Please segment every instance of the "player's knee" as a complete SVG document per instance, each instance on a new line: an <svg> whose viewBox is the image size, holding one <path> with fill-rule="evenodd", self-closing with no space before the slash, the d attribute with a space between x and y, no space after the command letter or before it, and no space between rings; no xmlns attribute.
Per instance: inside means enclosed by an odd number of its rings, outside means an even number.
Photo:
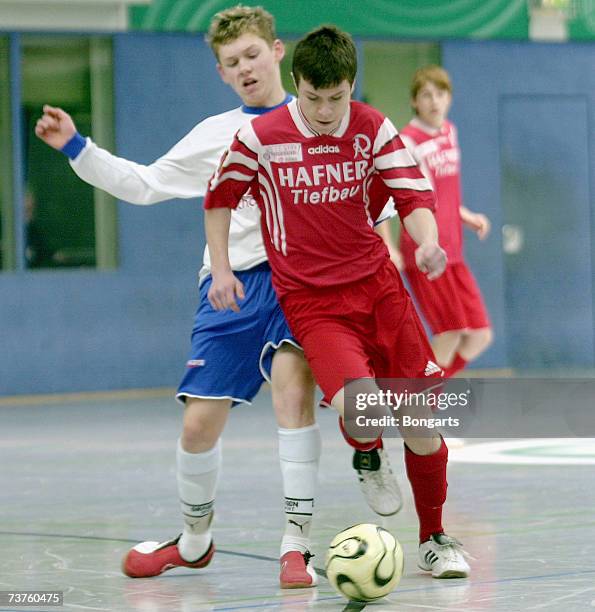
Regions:
<svg viewBox="0 0 595 612"><path fill-rule="evenodd" d="M273 403L277 417L278 423L281 427L294 428L307 426L314 423L314 386L306 385L291 385L274 391L273 396Z"/></svg>
<svg viewBox="0 0 595 612"><path fill-rule="evenodd" d="M461 330L450 330L434 335L433 341L446 348L456 348L457 344L461 341L464 336L464 332Z"/></svg>
<svg viewBox="0 0 595 612"><path fill-rule="evenodd" d="M492 344L493 340L493 332L492 328L483 328L485 329L477 330L474 334L482 350L486 349Z"/></svg>
<svg viewBox="0 0 595 612"><path fill-rule="evenodd" d="M214 422L208 419L206 415L186 413L184 420L181 437L182 447L189 452L205 452L215 445L220 435L220 431Z"/></svg>
<svg viewBox="0 0 595 612"><path fill-rule="evenodd" d="M227 400L209 400L201 398L187 398L186 400L181 438L183 449L189 452L206 452L215 445L221 434L225 425L229 411L231 402Z"/></svg>
<svg viewBox="0 0 595 612"><path fill-rule="evenodd" d="M401 431L405 443L410 450L417 455L424 456L435 454L440 449L442 442L442 438L431 435L431 431L427 430L426 435L419 435L419 431L415 436L408 435L408 432Z"/></svg>
<svg viewBox="0 0 595 612"><path fill-rule="evenodd" d="M214 447L219 437L219 432L205 423L195 420L196 421L185 422L182 430L181 439L182 448L188 452L205 452Z"/></svg>

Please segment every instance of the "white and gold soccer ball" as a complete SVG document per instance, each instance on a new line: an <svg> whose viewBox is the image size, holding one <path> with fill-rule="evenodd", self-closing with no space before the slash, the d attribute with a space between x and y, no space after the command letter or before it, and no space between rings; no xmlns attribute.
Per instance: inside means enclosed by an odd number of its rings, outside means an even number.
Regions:
<svg viewBox="0 0 595 612"><path fill-rule="evenodd" d="M329 582L340 594L353 601L366 602L373 601L386 596L396 588L403 573L404 559L402 547L396 538L387 530L374 524L357 524L342 531L335 536L328 549L326 561L326 571Z"/></svg>

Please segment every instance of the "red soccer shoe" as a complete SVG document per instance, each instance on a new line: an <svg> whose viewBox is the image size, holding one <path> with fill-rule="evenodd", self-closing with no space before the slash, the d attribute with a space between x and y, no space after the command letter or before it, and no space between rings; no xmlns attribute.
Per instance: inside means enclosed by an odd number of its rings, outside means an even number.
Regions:
<svg viewBox="0 0 595 612"><path fill-rule="evenodd" d="M163 543L153 542L143 542L135 546L128 552L123 561L122 566L123 573L132 578L137 578L157 576L170 569L178 567L197 568L204 568L210 563L215 551L213 541L204 555L194 562L187 562L181 557L177 546L180 536L174 539Z"/></svg>
<svg viewBox="0 0 595 612"><path fill-rule="evenodd" d="M312 556L309 552L303 553L296 551L290 551L282 556L280 560L281 565L280 576L280 588L285 589L306 588L316 586L317 582L317 576L315 571L309 562Z"/></svg>

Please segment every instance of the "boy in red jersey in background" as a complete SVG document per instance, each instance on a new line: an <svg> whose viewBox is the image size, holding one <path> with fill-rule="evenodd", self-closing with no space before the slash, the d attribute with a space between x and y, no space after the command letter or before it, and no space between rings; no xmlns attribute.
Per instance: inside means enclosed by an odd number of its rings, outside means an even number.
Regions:
<svg viewBox="0 0 595 612"><path fill-rule="evenodd" d="M432 212L434 199L430 185L406 149L392 123L374 108L350 100L357 67L355 46L349 36L332 25L316 29L297 44L293 60L293 71L299 99L242 127L212 181L204 203L207 239L211 255L213 283L208 294L213 308L239 310L237 299L243 295L242 283L234 276L227 255L230 209L249 188L261 210L262 232L273 276L273 284L293 334L303 348L316 379L329 402L343 416L351 378L372 393L378 393L376 378L419 378L441 376L417 314L381 238L374 232L373 221L388 196L392 196L404 224L418 245L415 252L418 268L432 280L443 272L447 258L438 243L438 233ZM466 577L470 571L458 542L443 532L442 507L446 499L447 447L438 432L420 425L416 430L402 430L405 443L405 461L420 524L419 566L437 578ZM382 439L362 440L351 437L342 429L350 446L364 451L382 447ZM427 416L424 411L414 407L411 416Z"/></svg>
<svg viewBox="0 0 595 612"><path fill-rule="evenodd" d="M475 231L481 240L486 238L490 230L490 223L485 215L471 211L462 205L460 178L460 154L456 128L447 118L452 99L452 87L448 73L442 67L431 65L415 71L411 86L411 103L416 115L400 132L402 139L428 179L432 182L437 200L435 214L440 244L446 251L448 262L445 272L440 278L431 282L418 270L415 260L416 244L406 230L401 232L400 249L404 271L418 305L433 334L432 345L437 362L444 370L447 377L452 376L465 367L467 363L477 358L491 344L493 335L489 318L480 290L463 257L463 224Z"/></svg>

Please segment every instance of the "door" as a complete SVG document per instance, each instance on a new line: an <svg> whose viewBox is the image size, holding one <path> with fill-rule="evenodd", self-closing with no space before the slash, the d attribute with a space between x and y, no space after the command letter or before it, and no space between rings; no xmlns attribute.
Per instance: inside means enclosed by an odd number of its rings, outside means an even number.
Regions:
<svg viewBox="0 0 595 612"><path fill-rule="evenodd" d="M501 190L507 336L509 364L516 368L584 367L593 364L593 332L590 210L589 199L588 104L585 96L543 95L510 95L501 97L499 106Z"/></svg>

